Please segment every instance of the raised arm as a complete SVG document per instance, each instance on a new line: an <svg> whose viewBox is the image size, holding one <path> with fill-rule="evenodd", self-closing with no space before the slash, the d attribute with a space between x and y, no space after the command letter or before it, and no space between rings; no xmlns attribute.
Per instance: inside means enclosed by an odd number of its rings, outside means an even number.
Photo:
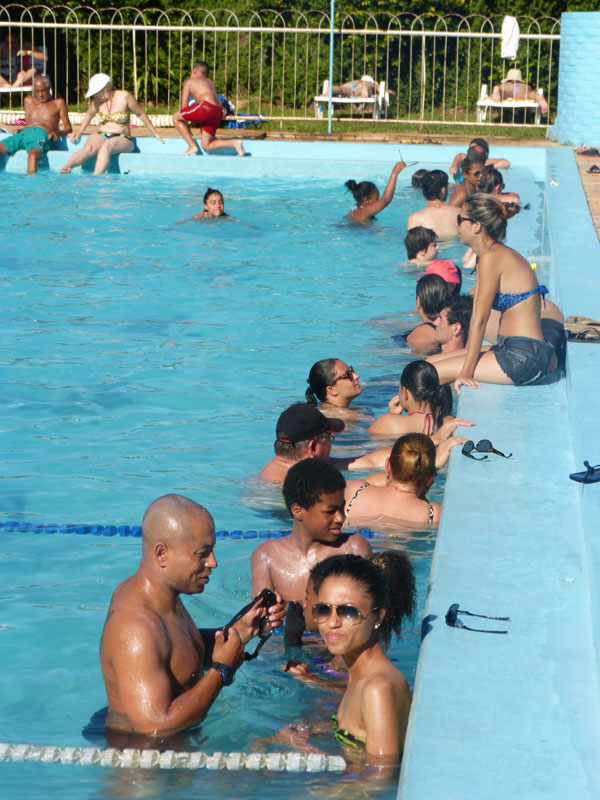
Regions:
<svg viewBox="0 0 600 800"><path fill-rule="evenodd" d="M170 648L161 643L161 637L152 624L121 614L115 616L105 634L110 640L111 663L116 682L115 690L122 704L123 711L135 731L161 737L170 735L196 724L203 719L222 688L221 674L215 669L209 669L190 689L173 698L173 679L169 672L169 662ZM231 630L226 643L220 630L216 632L213 653L214 660L237 668L241 662L243 646L236 630Z"/></svg>
<svg viewBox="0 0 600 800"><path fill-rule="evenodd" d="M380 198L374 202L370 203L362 208L358 209L352 213L352 219L356 222L361 222L371 217L389 205L393 198L396 188L397 176L406 166L404 160L396 163L392 169L388 182L384 191Z"/></svg>
<svg viewBox="0 0 600 800"><path fill-rule="evenodd" d="M133 111L142 121L146 128L162 143L164 143L164 141L141 106L136 98L129 93L127 93L128 97L127 98L129 109Z"/></svg>
<svg viewBox="0 0 600 800"><path fill-rule="evenodd" d="M453 175L458 172L458 166L463 159L465 158L466 154L464 153L458 153L454 158L449 168L449 173Z"/></svg>

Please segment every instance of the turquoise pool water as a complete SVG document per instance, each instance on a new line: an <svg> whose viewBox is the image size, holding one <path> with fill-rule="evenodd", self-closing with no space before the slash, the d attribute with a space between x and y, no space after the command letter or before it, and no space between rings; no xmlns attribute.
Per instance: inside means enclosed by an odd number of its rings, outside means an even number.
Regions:
<svg viewBox="0 0 600 800"><path fill-rule="evenodd" d="M381 414L396 388L400 371L411 356L389 337L397 322L386 319L413 307L416 270L403 265L406 216L422 204L420 194L401 181L394 203L371 230L355 230L340 221L352 203L339 181L225 179L218 182L234 221L174 224L200 209L205 184L184 178L109 176L100 183L85 175L62 176L50 173L33 181L5 173L2 186L31 211L5 242L0 264L7 314L0 352L6 375L2 398L2 521L137 523L149 501L169 490L187 494L210 508L219 528L281 528L290 520L273 506L280 499L252 477L271 455L275 421L282 408L302 398L310 364L333 353L356 366L365 387L360 403ZM5 614L1 634L6 678L0 687L0 740L63 745L84 744L80 729L105 700L96 650L110 592L138 563L139 541L72 536L0 533ZM278 638L219 701L194 742L203 751L248 749L256 738L269 736L288 721L332 709L330 701L279 672L285 656ZM50 781L61 796L185 796L189 792L245 797L256 795L232 775L158 776L155 784L108 770L26 765L1 765L8 797L40 796ZM221 564L205 594L188 602L194 618L202 625L221 624L248 600L249 556L254 543L221 541L216 552ZM511 174L510 186L534 206L514 221L514 238L527 237L530 255L544 271L540 190L524 167ZM419 585L419 611L423 606L433 540L431 533L396 540L413 554ZM274 776L266 796L279 796L282 779L288 791L320 791L337 777L294 778ZM413 680L418 650L418 629L392 649L399 667ZM336 440L336 452L355 452L364 446L364 431L357 427ZM450 258L463 250L457 246L442 253ZM443 480L430 496L440 500ZM387 172L373 176L383 187Z"/></svg>

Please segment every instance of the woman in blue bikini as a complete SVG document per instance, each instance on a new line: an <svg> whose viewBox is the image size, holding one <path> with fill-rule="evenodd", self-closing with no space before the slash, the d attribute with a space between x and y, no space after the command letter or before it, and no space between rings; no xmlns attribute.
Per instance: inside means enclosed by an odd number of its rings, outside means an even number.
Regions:
<svg viewBox="0 0 600 800"><path fill-rule="evenodd" d="M479 389L481 382L521 385L532 385L540 382L545 378L554 349L544 339L540 326L540 303L548 291L546 287L538 284L534 272L524 257L502 243L506 234L507 220L519 211L517 204L505 203L488 194L476 194L465 202L457 219L460 238L477 255L477 268L473 312L467 345L464 351L434 356L429 359L437 369L441 384L452 382L458 392L461 385ZM490 348L481 348L487 322L492 308L501 312L498 343Z"/></svg>

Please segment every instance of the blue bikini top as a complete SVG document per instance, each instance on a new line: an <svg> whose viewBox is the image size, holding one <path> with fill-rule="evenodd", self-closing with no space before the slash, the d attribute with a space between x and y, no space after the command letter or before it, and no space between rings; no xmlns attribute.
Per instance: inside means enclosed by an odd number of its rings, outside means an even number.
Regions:
<svg viewBox="0 0 600 800"><path fill-rule="evenodd" d="M493 310L504 311L523 301L535 293L539 293L540 297L544 300L544 307L545 305L545 297L549 292L546 286L542 284L529 291L521 293L504 293L498 292L495 296L492 306Z"/></svg>

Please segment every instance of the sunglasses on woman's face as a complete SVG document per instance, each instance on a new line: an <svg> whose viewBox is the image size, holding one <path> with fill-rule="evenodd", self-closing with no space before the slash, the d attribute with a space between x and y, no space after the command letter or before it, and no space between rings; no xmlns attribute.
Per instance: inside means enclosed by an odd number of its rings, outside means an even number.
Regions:
<svg viewBox="0 0 600 800"><path fill-rule="evenodd" d="M345 379L353 380L354 371L352 366L349 366L347 370L332 380L331 386L340 380Z"/></svg>
<svg viewBox="0 0 600 800"><path fill-rule="evenodd" d="M479 458L472 455L472 451L475 450L480 453L492 453L507 458L512 457L512 453L506 455L494 448L490 440L484 439L475 444L472 440L466 441L462 448L462 454L474 460L483 460L487 458L487 454Z"/></svg>
<svg viewBox="0 0 600 800"><path fill-rule="evenodd" d="M466 221L475 222L477 221L473 219L465 216L461 216L459 213L457 216L457 224L460 228L462 222Z"/></svg>
<svg viewBox="0 0 600 800"><path fill-rule="evenodd" d="M312 606L312 612L315 619L318 624L323 624L328 621L333 610L335 610L339 619L346 624L352 626L360 624L368 615L378 609L374 608L365 616L357 607L350 604L343 604L337 605L319 602Z"/></svg>

